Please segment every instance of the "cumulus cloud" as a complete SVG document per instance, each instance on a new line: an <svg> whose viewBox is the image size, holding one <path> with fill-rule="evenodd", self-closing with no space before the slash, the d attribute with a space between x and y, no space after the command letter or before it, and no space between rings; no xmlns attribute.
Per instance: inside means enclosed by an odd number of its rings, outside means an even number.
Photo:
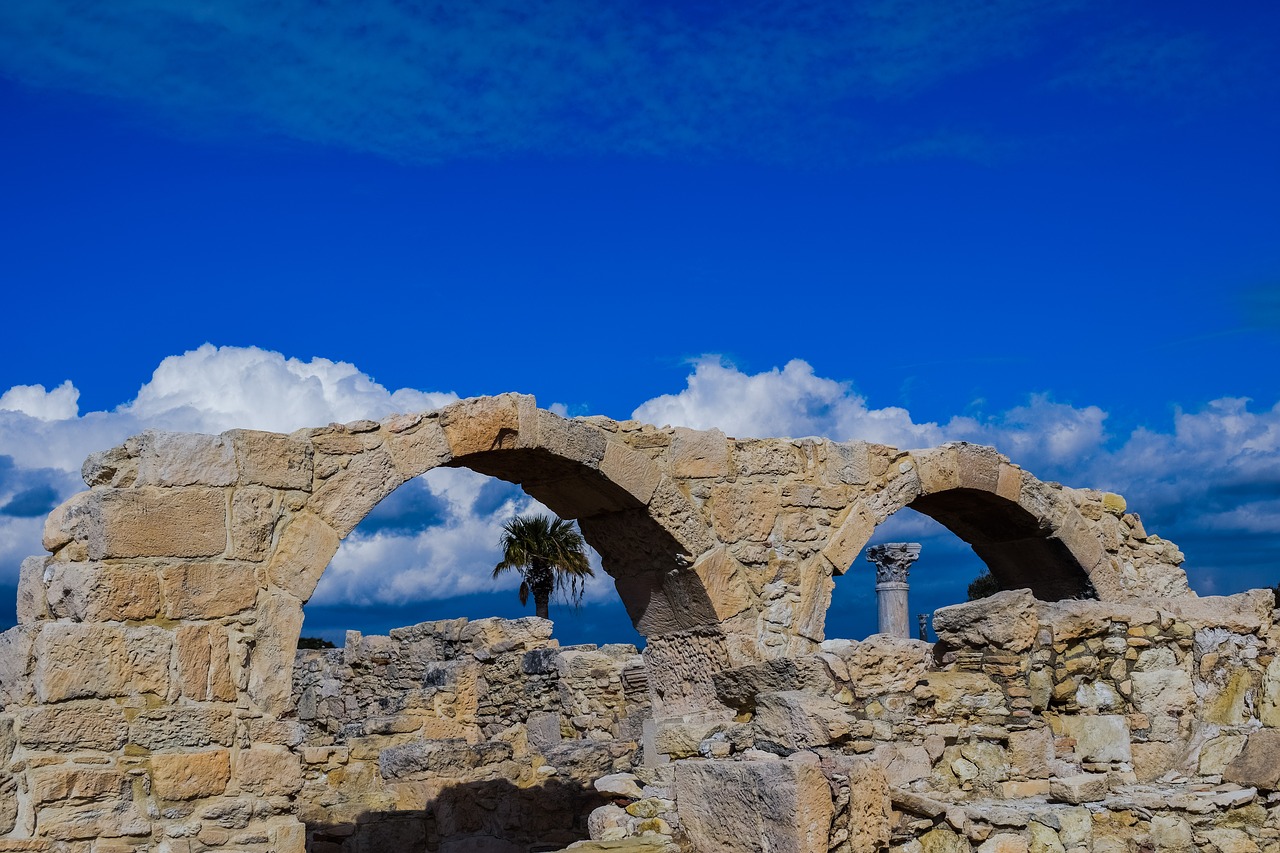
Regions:
<svg viewBox="0 0 1280 853"><path fill-rule="evenodd" d="M78 403L79 391L68 380L48 392L43 385L16 385L0 396L0 410L4 410L18 412L43 421L72 419L78 415Z"/></svg>

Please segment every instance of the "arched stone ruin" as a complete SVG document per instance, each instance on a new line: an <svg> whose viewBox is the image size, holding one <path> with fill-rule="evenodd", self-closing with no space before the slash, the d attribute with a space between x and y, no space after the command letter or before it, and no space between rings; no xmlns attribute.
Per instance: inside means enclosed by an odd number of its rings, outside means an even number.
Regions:
<svg viewBox="0 0 1280 853"><path fill-rule="evenodd" d="M1246 765L1280 716L1269 593L1200 599L1188 590L1177 547L1147 532L1118 495L1042 482L990 448L955 443L913 452L857 441L728 438L723 433L554 415L521 395L465 400L437 411L278 434L238 430L215 436L146 433L85 462L88 487L49 515L43 541L50 554L23 562L17 626L0 636L0 850L298 851L552 849L585 834L713 850L970 849L1007 835L999 849L1084 838L1080 802L1093 802L1085 849L1133 849L1154 839L1239 831L1229 819L1256 804L1239 784L1209 804L1152 799L1126 826L1107 798L1176 770L1192 785L1226 777L1259 786ZM376 504L407 480L439 466L464 467L512 482L579 527L600 556L647 647L558 647L545 620L451 620L399 629L387 637L351 636L339 652L297 652L303 606L342 540ZM971 545L1007 591L991 601L941 610L935 618L939 645L886 638L823 642L833 575L846 571L883 520L906 506L935 518ZM728 828L746 812L754 816L746 831ZM995 807L1008 821L983 819Z"/></svg>

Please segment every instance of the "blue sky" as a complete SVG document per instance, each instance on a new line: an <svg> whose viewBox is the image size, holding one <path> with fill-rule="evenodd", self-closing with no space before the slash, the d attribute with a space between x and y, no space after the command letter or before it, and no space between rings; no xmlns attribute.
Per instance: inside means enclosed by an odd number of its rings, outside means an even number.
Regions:
<svg viewBox="0 0 1280 853"><path fill-rule="evenodd" d="M0 7L0 272L8 307L0 354L0 583L11 589L20 557L38 552L38 517L76 489L82 457L144 427L210 430L249 425L285 429L480 394L519 389L570 414L601 413L759 434L807 432L908 444L959 438L992 442L1045 478L1122 490L1152 529L1182 545L1201 593L1280 582L1280 156L1279 11L1264 4L1049 2L589 2L349 5L121 0L102 10L63 0L12 0ZM467 478L410 485L350 540L308 611L308 629L335 633L344 617L369 630L441 615L498 613L515 594L477 584L487 555L465 549L524 498ZM922 610L956 599L974 568L962 545L907 518L887 534L925 538L915 598ZM627 635L606 584L556 629L581 641ZM856 635L870 630L866 573L840 579L834 620Z"/></svg>

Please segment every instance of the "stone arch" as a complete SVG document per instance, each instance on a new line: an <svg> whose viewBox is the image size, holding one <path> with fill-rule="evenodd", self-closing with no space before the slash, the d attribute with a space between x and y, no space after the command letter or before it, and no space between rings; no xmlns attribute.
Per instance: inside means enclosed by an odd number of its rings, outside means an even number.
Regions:
<svg viewBox="0 0 1280 853"><path fill-rule="evenodd" d="M846 569L863 549L880 523L904 507L918 511L941 523L972 547L1004 589L1028 588L1042 600L1059 600L1094 591L1103 600L1125 601L1154 595L1169 596L1189 594L1184 573L1178 568L1182 555L1155 537L1148 538L1136 516L1125 514L1126 504L1121 496L1090 490L1071 489L1037 479L992 448L956 442L925 450L903 451L882 448L890 458L884 477L852 502L845 519L824 554L837 572Z"/></svg>

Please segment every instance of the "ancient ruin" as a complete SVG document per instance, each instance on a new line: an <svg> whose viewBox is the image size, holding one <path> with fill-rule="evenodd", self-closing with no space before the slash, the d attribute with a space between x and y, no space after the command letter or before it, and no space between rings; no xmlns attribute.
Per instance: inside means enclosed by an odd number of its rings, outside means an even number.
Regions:
<svg viewBox="0 0 1280 853"><path fill-rule="evenodd" d="M1177 547L1151 533L1118 495L1042 482L990 448L959 444L909 451L857 441L728 438L721 433L551 414L525 395L464 400L438 411L277 434L240 430L213 436L147 432L84 463L85 490L50 513L41 555L23 562L16 626L0 635L0 851L361 853L375 851L578 850L963 853L1280 851L1280 669L1270 590L1203 598L1189 591ZM546 620L452 620L409 626L375 638L351 632L341 650L297 651L302 609L343 537L398 485L437 466L461 466L518 484L561 516L579 520L647 646L559 647ZM824 637L833 576L848 570L882 521L906 506L933 517L974 548L1006 591L935 613L936 644L880 634L859 642Z"/></svg>

